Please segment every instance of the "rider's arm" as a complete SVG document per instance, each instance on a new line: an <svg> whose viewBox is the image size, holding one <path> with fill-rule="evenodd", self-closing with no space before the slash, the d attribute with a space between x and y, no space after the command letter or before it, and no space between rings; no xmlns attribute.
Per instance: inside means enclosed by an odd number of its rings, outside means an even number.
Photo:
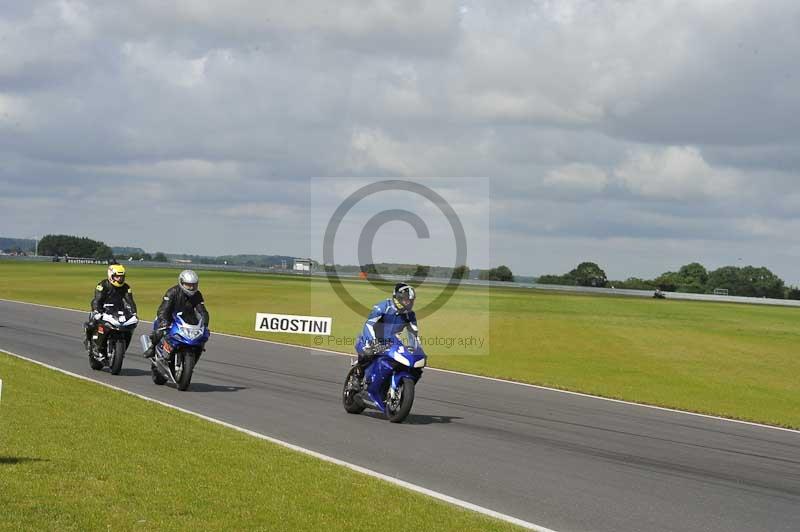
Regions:
<svg viewBox="0 0 800 532"><path fill-rule="evenodd" d="M157 311L158 324L160 328L167 327L171 323L174 303L174 292L173 287L167 290Z"/></svg>
<svg viewBox="0 0 800 532"><path fill-rule="evenodd" d="M384 314L384 312L381 305L375 305L369 315L365 323L363 334L364 340L368 342L376 340L376 334L374 328L376 324L380 321Z"/></svg>
<svg viewBox="0 0 800 532"><path fill-rule="evenodd" d="M106 291L102 281L96 286L93 298L91 304L91 308L93 312L101 312L103 308L103 304L105 300Z"/></svg>
<svg viewBox="0 0 800 532"><path fill-rule="evenodd" d="M416 349L419 345L419 330L416 317L414 312L410 312L408 316L407 331L408 346L412 349Z"/></svg>
<svg viewBox="0 0 800 532"><path fill-rule="evenodd" d="M195 310L200 313L203 319L204 324L208 327L210 322L210 316L206 308L204 303L204 299L200 291L198 291L196 296L199 301L195 305Z"/></svg>
<svg viewBox="0 0 800 532"><path fill-rule="evenodd" d="M137 314L137 308L133 295L132 291L130 287L129 286L125 296L125 299L129 306L131 310L134 314Z"/></svg>

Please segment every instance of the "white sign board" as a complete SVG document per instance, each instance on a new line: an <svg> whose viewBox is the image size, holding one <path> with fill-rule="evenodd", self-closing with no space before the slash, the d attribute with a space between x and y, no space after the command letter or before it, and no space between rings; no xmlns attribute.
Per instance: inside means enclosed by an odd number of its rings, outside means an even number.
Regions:
<svg viewBox="0 0 800 532"><path fill-rule="evenodd" d="M267 313L257 313L255 321L255 330L259 332L279 332L297 334L330 335L332 330L332 317L321 317L277 314Z"/></svg>

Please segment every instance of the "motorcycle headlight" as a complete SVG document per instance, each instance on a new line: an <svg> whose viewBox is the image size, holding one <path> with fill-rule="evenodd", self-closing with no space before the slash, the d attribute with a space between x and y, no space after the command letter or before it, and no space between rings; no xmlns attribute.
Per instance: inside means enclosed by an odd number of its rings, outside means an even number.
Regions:
<svg viewBox="0 0 800 532"><path fill-rule="evenodd" d="M194 340L202 336L203 330L198 328L182 328L181 331L183 336L188 339Z"/></svg>
<svg viewBox="0 0 800 532"><path fill-rule="evenodd" d="M399 349L393 356L394 360L406 366L410 366L411 364L407 357L403 356L405 355L400 354Z"/></svg>
<svg viewBox="0 0 800 532"><path fill-rule="evenodd" d="M422 358L414 363L414 367L416 368L420 368L425 367L426 363L426 359L424 358Z"/></svg>

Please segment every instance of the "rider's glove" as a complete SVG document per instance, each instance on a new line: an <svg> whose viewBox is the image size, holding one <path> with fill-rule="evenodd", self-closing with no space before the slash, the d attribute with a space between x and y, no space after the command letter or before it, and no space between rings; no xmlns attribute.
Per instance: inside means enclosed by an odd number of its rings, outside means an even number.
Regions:
<svg viewBox="0 0 800 532"><path fill-rule="evenodd" d="M94 312L92 316L93 320L95 321L99 321L101 317L102 316L100 312Z"/></svg>
<svg viewBox="0 0 800 532"><path fill-rule="evenodd" d="M366 343L363 349L364 354L368 356L373 356L377 352L379 344L377 340L373 340Z"/></svg>

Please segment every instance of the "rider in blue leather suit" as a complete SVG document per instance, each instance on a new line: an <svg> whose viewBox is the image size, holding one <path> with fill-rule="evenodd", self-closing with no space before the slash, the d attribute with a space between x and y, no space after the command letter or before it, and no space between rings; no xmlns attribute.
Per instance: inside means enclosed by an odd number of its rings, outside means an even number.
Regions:
<svg viewBox="0 0 800 532"><path fill-rule="evenodd" d="M375 304L372 309L355 347L358 354L357 364L362 370L368 366L374 356L380 352L382 344L390 341L393 336L399 336L406 329L408 338L407 347L413 351L419 344L418 333L419 331L415 314L412 310L416 296L415 289L406 283L399 283L395 286L392 297Z"/></svg>

